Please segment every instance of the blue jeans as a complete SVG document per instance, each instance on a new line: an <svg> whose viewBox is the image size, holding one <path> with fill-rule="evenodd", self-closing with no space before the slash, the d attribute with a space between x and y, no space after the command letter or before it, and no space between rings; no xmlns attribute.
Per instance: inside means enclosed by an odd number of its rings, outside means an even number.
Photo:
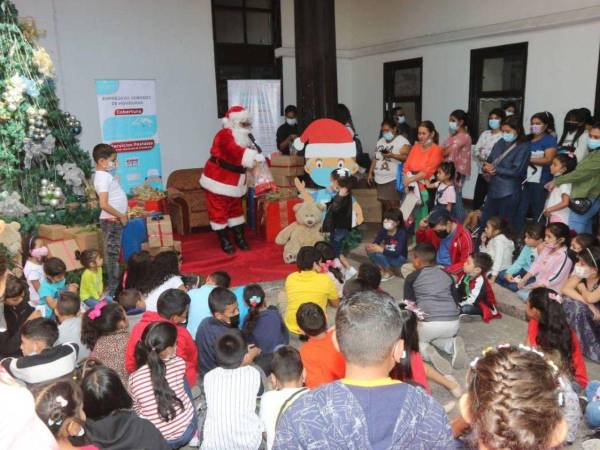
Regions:
<svg viewBox="0 0 600 450"><path fill-rule="evenodd" d="M186 445L192 439L198 428L198 419L195 406L194 407L192 393L187 381L184 378L184 389L189 398L192 403L192 405L194 412L192 420L180 438L173 440L167 442L172 449L178 449Z"/></svg>
<svg viewBox="0 0 600 450"><path fill-rule="evenodd" d="M515 192L514 194L501 198L490 198L489 193L487 197L484 205L480 222L480 230L484 229L488 219L494 216L499 216L507 221L511 225L512 229L516 228L516 216L515 212L519 202L519 192Z"/></svg>
<svg viewBox="0 0 600 450"><path fill-rule="evenodd" d="M512 292L516 292L520 289L517 287L517 283L507 281L505 278L506 270L504 270L499 272L496 279L496 283L503 287L512 291ZM512 276L519 276L523 277L526 273L526 271L522 270ZM527 284L531 283L531 279L529 279Z"/></svg>
<svg viewBox="0 0 600 450"><path fill-rule="evenodd" d="M543 184L539 183L527 182L524 186L516 212L516 226L514 230L517 237L520 236L526 221L529 209L531 209L531 213L534 221L537 221L544 209L546 198L548 193ZM538 170L543 170L540 166Z"/></svg>
<svg viewBox="0 0 600 450"><path fill-rule="evenodd" d="M90 309L92 309L95 305L99 303L99 299L90 298L83 301L83 303ZM112 297L107 295L102 298L108 303L110 303L114 302L113 298Z"/></svg>
<svg viewBox="0 0 600 450"><path fill-rule="evenodd" d="M596 198L593 202L591 207L589 211L581 215L576 213L571 210L569 217L569 227L575 231L579 234L584 233L592 233L592 221L593 217L597 214L600 209L600 199Z"/></svg>
<svg viewBox="0 0 600 450"><path fill-rule="evenodd" d="M600 386L600 381L594 380L595 381L590 381L588 385L585 390L585 395L588 400L588 404L585 411L585 418L587 423L590 428L596 428L600 427L600 400L593 400L594 396L596 392Z"/></svg>
<svg viewBox="0 0 600 450"><path fill-rule="evenodd" d="M387 256L385 254L377 252L367 252L367 255L372 262L379 267L387 270L391 267L396 268L401 266L407 262L407 258L401 255L395 258Z"/></svg>
<svg viewBox="0 0 600 450"><path fill-rule="evenodd" d="M465 175L459 175L460 185L456 184L455 185L456 198L456 202L453 208L452 213L453 218L458 222L462 224L466 216L466 212L464 206L462 194L462 189L464 185L466 177Z"/></svg>
<svg viewBox="0 0 600 450"><path fill-rule="evenodd" d="M334 229L330 237L330 242L335 252L336 257L340 257L343 246L343 243L347 236L350 230L344 229Z"/></svg>

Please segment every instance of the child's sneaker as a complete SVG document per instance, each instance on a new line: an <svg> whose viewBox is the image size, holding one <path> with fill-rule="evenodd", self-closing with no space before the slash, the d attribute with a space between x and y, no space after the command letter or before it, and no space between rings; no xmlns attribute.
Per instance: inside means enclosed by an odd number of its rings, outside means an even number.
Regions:
<svg viewBox="0 0 600 450"><path fill-rule="evenodd" d="M199 447L200 445L200 441L197 432L196 432L192 438L187 445L187 446L192 447Z"/></svg>
<svg viewBox="0 0 600 450"><path fill-rule="evenodd" d="M386 282L394 278L395 277L394 274L390 273L388 274L382 275L381 282Z"/></svg>
<svg viewBox="0 0 600 450"><path fill-rule="evenodd" d="M455 369L460 369L464 368L466 360L465 348L463 339L459 336L456 336L453 341L452 367Z"/></svg>
<svg viewBox="0 0 600 450"><path fill-rule="evenodd" d="M352 266L346 271L345 277L344 277L346 282L347 281L349 280L358 274L358 273L357 269Z"/></svg>

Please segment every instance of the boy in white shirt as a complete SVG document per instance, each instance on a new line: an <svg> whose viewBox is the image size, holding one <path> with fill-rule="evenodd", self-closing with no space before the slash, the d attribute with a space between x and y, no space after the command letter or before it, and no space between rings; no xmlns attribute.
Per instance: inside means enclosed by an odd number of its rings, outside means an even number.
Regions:
<svg viewBox="0 0 600 450"><path fill-rule="evenodd" d="M271 365L271 381L276 390L271 391L264 393L261 400L260 417L265 426L267 437L267 449L271 450L275 439L275 432L278 418L282 413L288 407L298 398L309 390L303 387L304 381L304 372L300 354L298 350L290 346L284 346L278 348L274 353Z"/></svg>
<svg viewBox="0 0 600 450"><path fill-rule="evenodd" d="M111 145L101 143L94 147L92 156L96 164L96 171L94 177L94 186L99 198L99 204L101 209L100 222L104 240L105 270L108 277L107 295L114 296L120 279L119 266L119 260L121 248L121 239L123 228L128 223L127 208L127 197L114 174L117 167L117 152Z"/></svg>

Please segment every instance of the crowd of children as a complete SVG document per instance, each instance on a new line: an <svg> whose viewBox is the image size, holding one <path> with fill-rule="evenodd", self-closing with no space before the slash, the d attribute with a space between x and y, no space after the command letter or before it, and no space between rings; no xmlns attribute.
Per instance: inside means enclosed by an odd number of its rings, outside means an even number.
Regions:
<svg viewBox="0 0 600 450"><path fill-rule="evenodd" d="M525 225L523 236L512 236L504 219L489 217L481 237L474 238L467 226L456 222L455 169L451 163L440 165L434 210L416 226L416 244L409 257L410 232L399 209L386 210L381 228L366 249L371 261L354 270L342 255L342 244L352 225L350 181L347 171L334 172L336 192L326 214L331 241L299 249L295 271L285 279L285 311L270 303L262 286L254 283L232 291L230 275L220 270L209 275L202 286L187 290L180 273L180 254L169 250L153 257L143 251L131 255L122 273L114 267L119 235L125 220L118 183L110 174L115 155L107 145L93 150L98 172L105 172L95 184L100 195L105 248L84 251L77 256L85 268L79 284L66 284L64 261L49 256L43 241L35 236L27 240L23 279L10 273L5 257L0 254L0 282L3 318L0 329L0 416L0 445L25 440L22 448L161 449L199 446L203 449L391 448L396 449L506 448L539 449L574 442L582 418L592 427L600 426L600 390L597 382L589 382L584 357L600 362L600 307L600 246L590 234L572 235L564 220L553 220L564 212L563 196L549 197L544 210L551 223ZM487 349L470 364L465 393L451 372L466 365L465 343L459 334L465 316L479 316L486 322L500 317L492 285L506 286L527 303L527 340L521 346L505 345ZM405 276L403 298L395 300L379 286L400 273ZM456 400L442 406L431 396L430 381L445 387ZM572 156L556 157L551 170L556 175L569 172ZM462 417L449 421L447 413L458 403ZM21 399L16 415L4 399Z"/></svg>

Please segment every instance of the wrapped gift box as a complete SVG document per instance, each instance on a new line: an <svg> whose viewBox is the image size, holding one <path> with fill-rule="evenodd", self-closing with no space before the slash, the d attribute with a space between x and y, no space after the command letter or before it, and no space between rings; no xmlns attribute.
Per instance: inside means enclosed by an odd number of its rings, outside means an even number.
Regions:
<svg viewBox="0 0 600 450"><path fill-rule="evenodd" d="M298 198L278 198L274 199L270 198L258 199L257 216L257 222L259 233L262 236L269 242L274 242L277 235L281 230L291 223L295 221L295 213L293 209L294 205L303 202Z"/></svg>
<svg viewBox="0 0 600 450"><path fill-rule="evenodd" d="M271 163L270 167L271 171L275 176L275 173L282 175L295 176L304 174L304 168L305 162L304 157L293 155L272 154L271 157Z"/></svg>
<svg viewBox="0 0 600 450"><path fill-rule="evenodd" d="M65 264L67 268L67 271L74 271L82 268L80 261L76 257L76 253L79 249L76 242L72 238L67 240L63 240L51 242L47 242L48 253L50 257L56 257L61 259Z"/></svg>
<svg viewBox="0 0 600 450"><path fill-rule="evenodd" d="M158 216L154 217L148 217L146 220L146 225L148 236L148 243L150 247L169 247L173 245L173 232L171 220L169 216Z"/></svg>
<svg viewBox="0 0 600 450"><path fill-rule="evenodd" d="M173 241L173 245L169 246L156 247L152 247L147 243L142 243L141 249L149 252L151 256L155 256L162 252L171 251L176 251L181 253L181 241Z"/></svg>
<svg viewBox="0 0 600 450"><path fill-rule="evenodd" d="M102 254L102 243L101 232L99 228L90 226L84 227L75 226L73 227L67 227L64 234L65 239L74 239L80 251L89 250L99 250Z"/></svg>
<svg viewBox="0 0 600 450"><path fill-rule="evenodd" d="M293 198L298 197L299 193L299 192L295 186L292 187L278 186L278 193L280 193L281 194L283 198Z"/></svg>
<svg viewBox="0 0 600 450"><path fill-rule="evenodd" d="M366 189L353 189L352 194L361 207L363 212L364 222L371 223L371 222L380 223L382 219L382 208L380 203L377 198L377 190L374 188L368 188Z"/></svg>
<svg viewBox="0 0 600 450"><path fill-rule="evenodd" d="M67 227L63 225L58 224L48 225L44 224L40 224L38 228L38 235L39 237L49 241L57 241L65 239L65 232Z"/></svg>
<svg viewBox="0 0 600 450"><path fill-rule="evenodd" d="M291 176L287 175L278 175L274 174L273 179L275 183L278 187L295 187L294 180L296 177L295 175Z"/></svg>

